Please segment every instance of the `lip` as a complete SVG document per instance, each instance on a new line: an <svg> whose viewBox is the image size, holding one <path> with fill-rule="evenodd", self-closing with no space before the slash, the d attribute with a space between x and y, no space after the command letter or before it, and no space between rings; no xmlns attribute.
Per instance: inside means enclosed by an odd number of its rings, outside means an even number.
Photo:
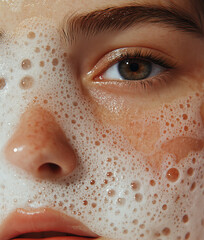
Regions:
<svg viewBox="0 0 204 240"><path fill-rule="evenodd" d="M83 224L76 219L54 210L47 208L40 208L42 209L26 210L22 209L18 209L7 217L3 223L0 227L0 240L9 240L14 239L18 236L27 233L36 232L57 232L68 233L77 236L73 236L51 237L53 238L46 237L40 239L49 240L84 240L92 238L96 239L98 236L89 229ZM22 238L24 240L29 240L29 238ZM17 240L21 240L18 237ZM30 238L32 240L35 238Z"/></svg>

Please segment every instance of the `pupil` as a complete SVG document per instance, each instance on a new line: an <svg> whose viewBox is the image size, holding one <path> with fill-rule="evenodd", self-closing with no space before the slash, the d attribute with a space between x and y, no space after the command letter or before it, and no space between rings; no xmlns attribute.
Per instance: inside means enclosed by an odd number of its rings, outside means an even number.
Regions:
<svg viewBox="0 0 204 240"><path fill-rule="evenodd" d="M131 63L130 66L130 70L133 72L135 72L139 70L139 64L135 63ZM129 63L128 62L128 64L129 64Z"/></svg>

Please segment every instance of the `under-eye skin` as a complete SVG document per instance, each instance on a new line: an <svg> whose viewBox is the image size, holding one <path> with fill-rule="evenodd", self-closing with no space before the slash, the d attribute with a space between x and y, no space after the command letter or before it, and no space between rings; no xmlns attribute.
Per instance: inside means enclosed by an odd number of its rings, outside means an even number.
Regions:
<svg viewBox="0 0 204 240"><path fill-rule="evenodd" d="M105 55L95 66L88 74L94 83L95 82L109 84L117 83L126 85L127 84L135 85L135 87L146 89L150 88L157 87L166 83L170 77L170 72L177 68L176 60L172 60L172 57L151 49L147 48L122 48L113 51Z"/></svg>

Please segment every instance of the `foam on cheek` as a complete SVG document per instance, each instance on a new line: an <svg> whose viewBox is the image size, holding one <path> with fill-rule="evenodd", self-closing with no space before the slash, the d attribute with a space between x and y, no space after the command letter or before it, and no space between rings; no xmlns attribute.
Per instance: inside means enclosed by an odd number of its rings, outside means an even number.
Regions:
<svg viewBox="0 0 204 240"><path fill-rule="evenodd" d="M2 220L11 212L18 207L27 208L51 207L75 217L83 222L97 234L111 238L136 240L143 239L147 240L160 239L178 240L183 239L202 239L204 235L203 184L203 150L190 152L182 161L176 161L175 156L167 151L162 156L161 169L153 169L148 163L146 156L135 151L120 133L120 129L103 127L93 115L91 103L83 97L80 89L79 82L71 71L71 61L63 49L59 34L51 20L34 18L22 23L17 31L0 46L3 52L0 57L1 66L0 89L1 128L0 143L2 150L18 123L20 117L30 104L39 104L54 115L57 121L66 134L78 157L78 166L71 175L59 180L49 181L34 179L28 174L10 165L1 152L0 179L0 219ZM160 133L161 137L157 144L157 149L161 149L164 144L176 137L189 137L197 139L203 139L203 126L199 111L200 104L203 97L196 95L188 99L183 99L162 108L143 119L150 122L157 120L161 124Z"/></svg>

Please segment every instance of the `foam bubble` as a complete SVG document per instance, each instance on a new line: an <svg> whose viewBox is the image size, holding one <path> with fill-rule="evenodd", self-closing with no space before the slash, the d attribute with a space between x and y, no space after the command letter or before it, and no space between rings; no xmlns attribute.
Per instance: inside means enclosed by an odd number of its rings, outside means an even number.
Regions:
<svg viewBox="0 0 204 240"><path fill-rule="evenodd" d="M28 89L32 87L34 81L33 77L29 76L26 76L22 78L19 85L20 87L20 88L24 89Z"/></svg>
<svg viewBox="0 0 204 240"><path fill-rule="evenodd" d="M27 70L31 68L31 61L28 59L24 59L21 64L22 68L25 70Z"/></svg>

